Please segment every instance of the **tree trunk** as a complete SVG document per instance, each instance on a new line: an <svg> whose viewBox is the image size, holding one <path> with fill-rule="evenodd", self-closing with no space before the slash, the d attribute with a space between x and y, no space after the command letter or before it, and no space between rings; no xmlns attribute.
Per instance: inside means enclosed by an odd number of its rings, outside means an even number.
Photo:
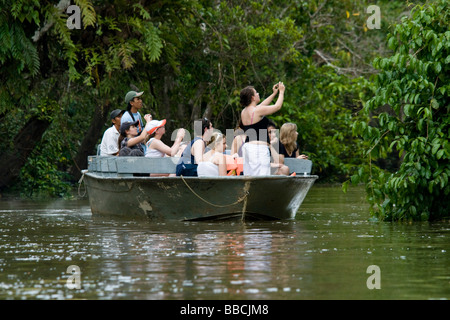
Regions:
<svg viewBox="0 0 450 320"><path fill-rule="evenodd" d="M81 170L87 169L87 156L96 154L96 149L95 147L101 134L102 134L109 110L110 110L110 104L108 100L103 106L97 106L90 124L88 131L87 131L79 149L73 160L74 164L69 168L69 173L77 182L81 176Z"/></svg>
<svg viewBox="0 0 450 320"><path fill-rule="evenodd" d="M43 119L39 119L38 116L34 116L29 120L16 136L13 141L14 143L14 149L4 152L0 157L0 189L3 189L9 186L19 175L21 169L26 162L28 157L41 139L43 134L47 129L51 122Z"/></svg>
<svg viewBox="0 0 450 320"><path fill-rule="evenodd" d="M201 83L200 83L197 89L197 91L194 98L189 100L189 105L193 106L190 119L191 123L197 119L200 118L201 114L202 97L205 91L205 84Z"/></svg>

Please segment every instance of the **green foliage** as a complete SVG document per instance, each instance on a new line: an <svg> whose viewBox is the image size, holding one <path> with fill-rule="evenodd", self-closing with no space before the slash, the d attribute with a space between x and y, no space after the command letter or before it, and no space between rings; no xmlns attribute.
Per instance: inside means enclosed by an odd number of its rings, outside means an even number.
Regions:
<svg viewBox="0 0 450 320"><path fill-rule="evenodd" d="M278 0L250 1L235 0L219 1L202 0L124 1L77 0L73 2L81 8L82 26L80 30L66 28L67 14L53 1L22 1L0 0L2 8L11 8L0 12L0 67L3 76L0 80L0 131L9 133L0 139L1 150L14 150L11 140L29 118L38 116L52 122L23 170L18 184L29 194L35 189L41 193L58 194L64 189L68 167L79 165L74 161L87 133L92 128L91 120L113 108L126 108L123 100L125 92L136 88L145 92L143 113L151 112L155 118L168 118L167 131L180 127L190 129L195 118L205 116L212 118L216 128L223 130L236 127L240 115L239 91L248 84L255 85L262 96L268 96L275 81L283 81L287 87L285 102L281 111L272 117L279 126L288 121L296 123L299 127L301 151L309 155L314 162L314 172L320 175L322 181L341 181L360 168L362 161L359 150L369 143L351 135L354 119L366 119L367 115L359 112L368 86L367 76L376 70L367 63L377 55L385 56L387 49L383 43L387 26L408 7L402 2L381 1L383 30L369 32L365 26L365 9L371 0L287 1ZM107 121L94 138L100 142L103 131L111 124ZM431 106L442 108L438 96ZM58 181L63 185L51 191L51 185L58 186ZM435 153L443 156L439 147Z"/></svg>
<svg viewBox="0 0 450 320"><path fill-rule="evenodd" d="M79 6L81 10L82 20L84 28L86 28L89 26L94 27L96 22L96 13L93 5L91 1L89 0L75 0L75 4Z"/></svg>
<svg viewBox="0 0 450 320"><path fill-rule="evenodd" d="M59 167L67 162L67 159L61 154L62 148L52 143L41 148L37 148L34 155L28 159L28 161L21 171L20 175L21 181L14 187L18 189L21 196L32 197L67 197L72 187L68 175L61 171ZM58 159L58 163L54 163L54 159Z"/></svg>
<svg viewBox="0 0 450 320"><path fill-rule="evenodd" d="M439 0L434 3L415 7L410 18L404 18L401 23L396 25L386 40L393 53L390 57L374 59L374 66L381 71L376 77L373 86L373 96L365 103L364 112L373 115L371 123L354 122L353 131L371 144L365 154L368 158L369 163L361 168L351 179L352 183L365 182L369 201L373 207L373 212L379 219L396 220L431 220L448 216L449 201L450 151L449 137L450 79L450 34L448 21L450 17L450 4L444 0ZM386 172L375 165L374 160L386 158L390 152L395 152L400 156L401 164L397 171L393 173Z"/></svg>
<svg viewBox="0 0 450 320"><path fill-rule="evenodd" d="M2 0L1 7L3 8L11 7L11 12L1 9L0 14L0 65L9 60L14 64L14 68L20 73L25 69L33 76L37 74L40 66L38 54L30 39L27 36L21 24L27 22L38 26L40 22L39 15L39 1L35 0L28 4L24 5L22 1L10 1Z"/></svg>

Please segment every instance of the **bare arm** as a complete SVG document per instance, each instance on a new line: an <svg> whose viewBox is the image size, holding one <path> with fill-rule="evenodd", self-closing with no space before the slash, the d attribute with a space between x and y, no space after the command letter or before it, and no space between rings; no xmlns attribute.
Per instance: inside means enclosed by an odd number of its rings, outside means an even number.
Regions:
<svg viewBox="0 0 450 320"><path fill-rule="evenodd" d="M213 163L217 165L219 169L219 176L226 176L227 174L227 169L226 158L224 154L217 154L217 152L214 156Z"/></svg>
<svg viewBox="0 0 450 320"><path fill-rule="evenodd" d="M284 84L280 82L278 86L279 91L279 95L277 100L275 104L273 105L267 105L263 104L267 99L263 101L264 102L259 105L258 105L255 111L260 117L270 115L276 112L281 109L284 100L284 96L285 88Z"/></svg>
<svg viewBox="0 0 450 320"><path fill-rule="evenodd" d="M137 136L132 138L127 141L127 146L130 147L142 142L147 138L148 134L146 130L143 130L140 135Z"/></svg>
<svg viewBox="0 0 450 320"><path fill-rule="evenodd" d="M202 162L205 148L204 141L202 140L197 140L193 145L191 149L191 153L194 157L196 165L197 164L201 162Z"/></svg>
<svg viewBox="0 0 450 320"><path fill-rule="evenodd" d="M172 157L175 156L184 137L185 132L184 129L179 129L177 133L177 136L174 143L171 148L168 146L163 142L161 140L155 139L152 141L151 148L159 151L166 154L167 155Z"/></svg>
<svg viewBox="0 0 450 320"><path fill-rule="evenodd" d="M273 92L270 96L260 103L260 105L270 105L273 100L278 92L279 88L279 83L278 83L273 86Z"/></svg>
<svg viewBox="0 0 450 320"><path fill-rule="evenodd" d="M221 160L218 166L219 166L219 175L222 176L226 176L227 174L227 167L225 159L225 157L221 157L224 159L222 160Z"/></svg>
<svg viewBox="0 0 450 320"><path fill-rule="evenodd" d="M240 148L244 142L246 137L244 136L246 135L239 135L234 138L231 148L231 154L235 154L238 153Z"/></svg>
<svg viewBox="0 0 450 320"><path fill-rule="evenodd" d="M146 141L147 138L149 137L147 125L146 126L142 131L141 134L128 140L127 145L129 147L130 147L139 143ZM151 119L152 116L150 114L146 114L144 117L148 124Z"/></svg>
<svg viewBox="0 0 450 320"><path fill-rule="evenodd" d="M274 146L272 145L269 146L273 159L274 159L274 163L284 164L284 155L278 153Z"/></svg>

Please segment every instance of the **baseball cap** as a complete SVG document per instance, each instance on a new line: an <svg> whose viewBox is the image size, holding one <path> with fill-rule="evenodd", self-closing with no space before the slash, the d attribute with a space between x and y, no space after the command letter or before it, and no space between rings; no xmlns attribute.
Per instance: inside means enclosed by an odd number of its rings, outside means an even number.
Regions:
<svg viewBox="0 0 450 320"><path fill-rule="evenodd" d="M146 129L150 129L147 131L149 134L153 134L158 128L165 126L166 122L166 119L162 119L164 120L152 120L146 124Z"/></svg>
<svg viewBox="0 0 450 320"><path fill-rule="evenodd" d="M126 111L124 110L117 109L113 110L110 114L110 119L113 119L118 116L124 113Z"/></svg>
<svg viewBox="0 0 450 320"><path fill-rule="evenodd" d="M129 91L126 95L125 98L125 102L128 104L132 99L136 97L140 97L144 92Z"/></svg>
<svg viewBox="0 0 450 320"><path fill-rule="evenodd" d="M126 131L127 129L128 131L131 126L137 126L137 125L139 122L139 120L132 122L125 122L121 123L120 130L120 132L122 136L126 136L125 130Z"/></svg>

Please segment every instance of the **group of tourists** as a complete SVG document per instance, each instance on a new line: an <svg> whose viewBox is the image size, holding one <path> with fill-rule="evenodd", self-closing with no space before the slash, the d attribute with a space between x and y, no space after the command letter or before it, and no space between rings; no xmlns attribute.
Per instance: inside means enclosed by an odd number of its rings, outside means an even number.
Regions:
<svg viewBox="0 0 450 320"><path fill-rule="evenodd" d="M286 123L281 126L279 139L275 124L266 117L280 110L284 101L285 86L281 81L273 86L273 93L261 103L259 94L252 85L243 89L240 94L240 102L243 108L238 127L235 131L230 153L226 152L226 137L219 132L215 132L211 121L205 118L194 122L194 138L188 142L183 142L186 131L178 128L174 143L171 147L162 142L162 137L165 133L166 120L154 120L150 114L144 115L145 124L139 111L143 105L142 98L143 92L130 91L125 95L126 110L117 109L111 112L110 117L112 126L105 131L100 147L100 156L109 156L180 157L176 170L176 176L222 176L234 174L240 174L253 176L274 175L289 175L289 169L284 163L284 157L305 159L309 158L299 152L297 126L292 123ZM271 103L278 94L275 104Z"/></svg>

